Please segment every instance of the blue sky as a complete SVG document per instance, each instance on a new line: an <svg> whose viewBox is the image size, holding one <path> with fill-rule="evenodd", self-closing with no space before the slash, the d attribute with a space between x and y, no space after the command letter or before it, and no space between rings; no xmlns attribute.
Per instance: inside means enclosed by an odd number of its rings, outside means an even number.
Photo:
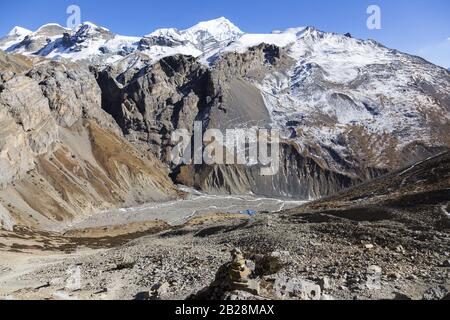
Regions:
<svg viewBox="0 0 450 320"><path fill-rule="evenodd" d="M0 35L4 34L17 25L33 30L46 23L55 22L65 25L67 19L66 8L72 4L80 6L83 21L91 21L108 28L114 32L126 35L143 35L161 27L169 27L186 28L198 22L224 16L228 18L244 31L256 33L291 27L312 25L322 30L342 33L351 32L355 37L374 39L390 47L413 54L421 55L431 61L446 67L450 67L450 0L444 0L258 0L199 0L195 1L167 0L111 0L107 1L99 0L94 1L82 0L26 0L2 1L0 3ZM367 15L366 10L371 3L381 7L382 30L369 30L366 26Z"/></svg>

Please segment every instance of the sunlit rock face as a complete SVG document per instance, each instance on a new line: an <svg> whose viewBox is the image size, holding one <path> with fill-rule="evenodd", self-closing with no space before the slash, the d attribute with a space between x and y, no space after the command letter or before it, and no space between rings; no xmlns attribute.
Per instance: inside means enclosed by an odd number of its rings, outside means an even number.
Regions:
<svg viewBox="0 0 450 320"><path fill-rule="evenodd" d="M18 56L11 56L1 53L0 60L8 63L1 64L0 105L0 205L2 227L10 229L16 224L32 226L51 226L53 222L69 220L101 210L122 206L128 206L148 201L157 201L175 198L177 193L163 164L150 154L143 154L124 139L121 130L112 117L101 108L101 91L93 74L86 68L75 64L44 61L37 62Z"/></svg>

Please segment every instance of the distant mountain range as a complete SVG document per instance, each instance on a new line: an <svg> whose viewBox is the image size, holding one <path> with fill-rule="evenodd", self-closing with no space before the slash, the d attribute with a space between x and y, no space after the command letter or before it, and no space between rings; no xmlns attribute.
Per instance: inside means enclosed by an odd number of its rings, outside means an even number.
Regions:
<svg viewBox="0 0 450 320"><path fill-rule="evenodd" d="M0 49L10 52L43 56L51 58L67 58L73 60L86 60L105 64L114 62L131 53L137 51L147 54L154 60L167 56L178 54L192 55L196 57L203 56L210 56L226 46L232 41L244 34L226 18L221 18L214 20L200 23L186 30L168 29L159 29L143 37L132 37L117 35L104 28L89 22L83 23L75 32L56 24L47 24L33 32L20 27L13 28L9 34L0 40Z"/></svg>

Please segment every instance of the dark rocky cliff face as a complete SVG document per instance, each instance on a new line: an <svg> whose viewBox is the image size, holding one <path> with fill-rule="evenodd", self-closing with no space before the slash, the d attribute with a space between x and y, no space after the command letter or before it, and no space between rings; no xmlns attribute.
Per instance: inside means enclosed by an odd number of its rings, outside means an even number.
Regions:
<svg viewBox="0 0 450 320"><path fill-rule="evenodd" d="M97 78L102 91L102 104L104 109L114 117L128 139L146 151L150 151L170 165L171 133L176 129L186 129L192 133L195 120L205 120L212 105L216 102L215 89L211 80L211 72L201 65L192 57L178 56L172 56L161 60L155 64L142 69L123 85L119 84L117 80L121 75L117 75L108 70L99 73Z"/></svg>
<svg viewBox="0 0 450 320"><path fill-rule="evenodd" d="M261 166L248 167L243 165L220 165L210 166L206 165L186 166L179 168L173 175L176 182L212 193L231 194L246 194L251 193L262 196L286 198L313 199L332 194L361 182L361 178L331 171L317 163L313 158L300 154L293 145L282 143L280 153L280 167L278 172L274 175L267 176L261 175Z"/></svg>

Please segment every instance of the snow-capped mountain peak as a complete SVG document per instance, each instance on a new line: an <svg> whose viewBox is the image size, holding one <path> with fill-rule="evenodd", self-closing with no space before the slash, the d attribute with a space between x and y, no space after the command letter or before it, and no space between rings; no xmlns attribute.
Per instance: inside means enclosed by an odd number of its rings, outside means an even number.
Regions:
<svg viewBox="0 0 450 320"><path fill-rule="evenodd" d="M117 35L111 32L106 28L97 25L91 22L83 22L75 32L71 31L64 32L64 34L50 42L37 53L40 55L55 59L65 58L72 60L86 60L92 63L102 65L108 65L135 51L140 38L136 37L129 37Z"/></svg>
<svg viewBox="0 0 450 320"><path fill-rule="evenodd" d="M203 38L205 34L208 34L218 41L222 41L230 39L230 36L243 34L243 32L229 20L223 17L217 19L201 22L188 29L181 31L185 36L190 37L194 41Z"/></svg>
<svg viewBox="0 0 450 320"><path fill-rule="evenodd" d="M24 36L28 35L32 33L32 31L19 26L15 26L8 34L7 36L13 37L14 36Z"/></svg>
<svg viewBox="0 0 450 320"><path fill-rule="evenodd" d="M84 41L88 39L93 39L98 40L102 38L106 38L109 39L115 36L114 35L113 33L112 33L107 29L99 26L91 22L85 22L80 25L80 26L73 37L72 38L72 42L77 43L83 42Z"/></svg>
<svg viewBox="0 0 450 320"><path fill-rule="evenodd" d="M244 33L236 26L226 18L222 17L217 19L201 22L189 28L183 30L179 30L174 28L168 28L158 29L144 37L139 44L138 50L139 50L151 56L156 60L169 55L179 54L190 55L196 57L202 56L202 61L206 62L208 58L216 54L233 42L241 37Z"/></svg>
<svg viewBox="0 0 450 320"><path fill-rule="evenodd" d="M92 28L90 29L98 30L98 29L106 31L110 31L110 30L104 27L98 25L94 23L89 21L86 21L82 23L82 26Z"/></svg>
<svg viewBox="0 0 450 320"><path fill-rule="evenodd" d="M217 19L206 21L200 22L193 26L189 28L183 30L179 30L175 28L164 28L158 29L147 35L144 37L152 37L156 36L161 37L170 37L174 38L178 37L180 39L187 40L196 41L198 36L202 34L207 34L215 38L216 40L221 41L229 39L231 35L238 35L243 33L240 29L229 20L223 17Z"/></svg>
<svg viewBox="0 0 450 320"><path fill-rule="evenodd" d="M185 39L205 54L221 49L244 34L242 31L226 18L222 17L214 20L201 22L187 29L180 32L184 39Z"/></svg>
<svg viewBox="0 0 450 320"><path fill-rule="evenodd" d="M68 32L71 30L67 28L66 28L61 25L57 23L47 23L42 26L31 34L32 35L51 35L51 36L60 34L64 32Z"/></svg>
<svg viewBox="0 0 450 320"><path fill-rule="evenodd" d="M158 29L147 35L144 37L180 37L180 33L178 29L174 28L160 28L162 29Z"/></svg>
<svg viewBox="0 0 450 320"><path fill-rule="evenodd" d="M94 35L100 33L110 33L110 30L106 28L99 26L91 22L88 21L81 24L77 32L76 31L77 34L90 35Z"/></svg>

